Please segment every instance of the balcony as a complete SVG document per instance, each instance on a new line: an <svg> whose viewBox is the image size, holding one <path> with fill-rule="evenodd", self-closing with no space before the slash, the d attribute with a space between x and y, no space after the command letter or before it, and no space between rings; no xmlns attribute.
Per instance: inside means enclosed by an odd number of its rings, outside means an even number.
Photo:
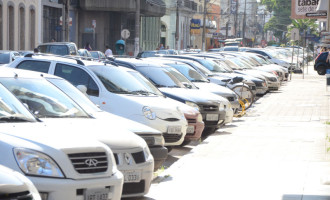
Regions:
<svg viewBox="0 0 330 200"><path fill-rule="evenodd" d="M136 5L135 0L80 0L80 5L81 9L89 11L104 11L125 12L135 12L136 10ZM165 3L161 0L140 0L141 15L151 17L161 17L166 14L165 13L166 7Z"/></svg>

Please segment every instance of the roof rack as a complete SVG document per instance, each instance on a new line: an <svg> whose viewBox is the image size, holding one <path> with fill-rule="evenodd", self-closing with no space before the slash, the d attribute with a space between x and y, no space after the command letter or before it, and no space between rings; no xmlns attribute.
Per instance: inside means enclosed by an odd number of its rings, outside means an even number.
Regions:
<svg viewBox="0 0 330 200"><path fill-rule="evenodd" d="M36 55L41 56L50 56L64 58L75 60L78 63L76 64L85 65L85 64L80 60L85 58L80 56L63 55L50 54L44 53L29 53L24 56L25 57L31 57Z"/></svg>

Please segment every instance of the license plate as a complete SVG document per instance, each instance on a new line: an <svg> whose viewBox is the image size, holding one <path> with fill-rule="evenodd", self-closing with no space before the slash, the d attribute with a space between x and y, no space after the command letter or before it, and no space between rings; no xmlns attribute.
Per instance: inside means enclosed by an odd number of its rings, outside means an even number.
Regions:
<svg viewBox="0 0 330 200"><path fill-rule="evenodd" d="M206 117L206 121L218 121L218 116L219 118L218 114L207 114Z"/></svg>
<svg viewBox="0 0 330 200"><path fill-rule="evenodd" d="M194 126L188 126L187 131L185 132L190 133L194 133L195 129L194 130Z"/></svg>
<svg viewBox="0 0 330 200"><path fill-rule="evenodd" d="M180 134L181 132L181 128L183 127L179 126L168 126L168 130L167 133L172 134Z"/></svg>
<svg viewBox="0 0 330 200"><path fill-rule="evenodd" d="M124 176L124 182L140 182L141 178L141 172L139 171L125 171L123 172Z"/></svg>
<svg viewBox="0 0 330 200"><path fill-rule="evenodd" d="M110 189L87 189L85 193L85 199L83 200L108 200L109 190Z"/></svg>

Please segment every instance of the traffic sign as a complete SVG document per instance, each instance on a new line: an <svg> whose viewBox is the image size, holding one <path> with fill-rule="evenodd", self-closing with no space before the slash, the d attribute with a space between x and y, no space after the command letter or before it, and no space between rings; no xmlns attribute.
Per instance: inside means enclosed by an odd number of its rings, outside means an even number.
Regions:
<svg viewBox="0 0 330 200"><path fill-rule="evenodd" d="M300 39L299 30L298 28L293 28L291 31L291 40L295 41Z"/></svg>
<svg viewBox="0 0 330 200"><path fill-rule="evenodd" d="M130 37L130 31L128 29L124 29L121 31L121 35L123 39L126 39Z"/></svg>

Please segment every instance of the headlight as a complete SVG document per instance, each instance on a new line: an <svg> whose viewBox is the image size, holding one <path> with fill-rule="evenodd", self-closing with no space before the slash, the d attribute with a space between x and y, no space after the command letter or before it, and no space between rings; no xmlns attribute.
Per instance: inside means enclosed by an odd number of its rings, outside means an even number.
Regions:
<svg viewBox="0 0 330 200"><path fill-rule="evenodd" d="M142 111L145 117L151 120L155 120L156 118L156 113L153 112L150 107L146 106L144 107L143 107Z"/></svg>
<svg viewBox="0 0 330 200"><path fill-rule="evenodd" d="M220 103L219 110L224 110L225 109L225 105L222 103Z"/></svg>
<svg viewBox="0 0 330 200"><path fill-rule="evenodd" d="M151 154L149 149L147 145L146 147L143 148L143 150L146 160L148 160L151 155L152 157L152 154Z"/></svg>
<svg viewBox="0 0 330 200"><path fill-rule="evenodd" d="M194 103L189 101L185 101L186 104L192 107L198 111L199 111L199 106L198 105Z"/></svg>
<svg viewBox="0 0 330 200"><path fill-rule="evenodd" d="M19 166L24 173L28 175L33 175L44 176L53 177L64 178L64 175L59 167L52 158L51 158L45 154L32 150L19 148L15 148L17 149L14 149L14 155L17 162Z"/></svg>

